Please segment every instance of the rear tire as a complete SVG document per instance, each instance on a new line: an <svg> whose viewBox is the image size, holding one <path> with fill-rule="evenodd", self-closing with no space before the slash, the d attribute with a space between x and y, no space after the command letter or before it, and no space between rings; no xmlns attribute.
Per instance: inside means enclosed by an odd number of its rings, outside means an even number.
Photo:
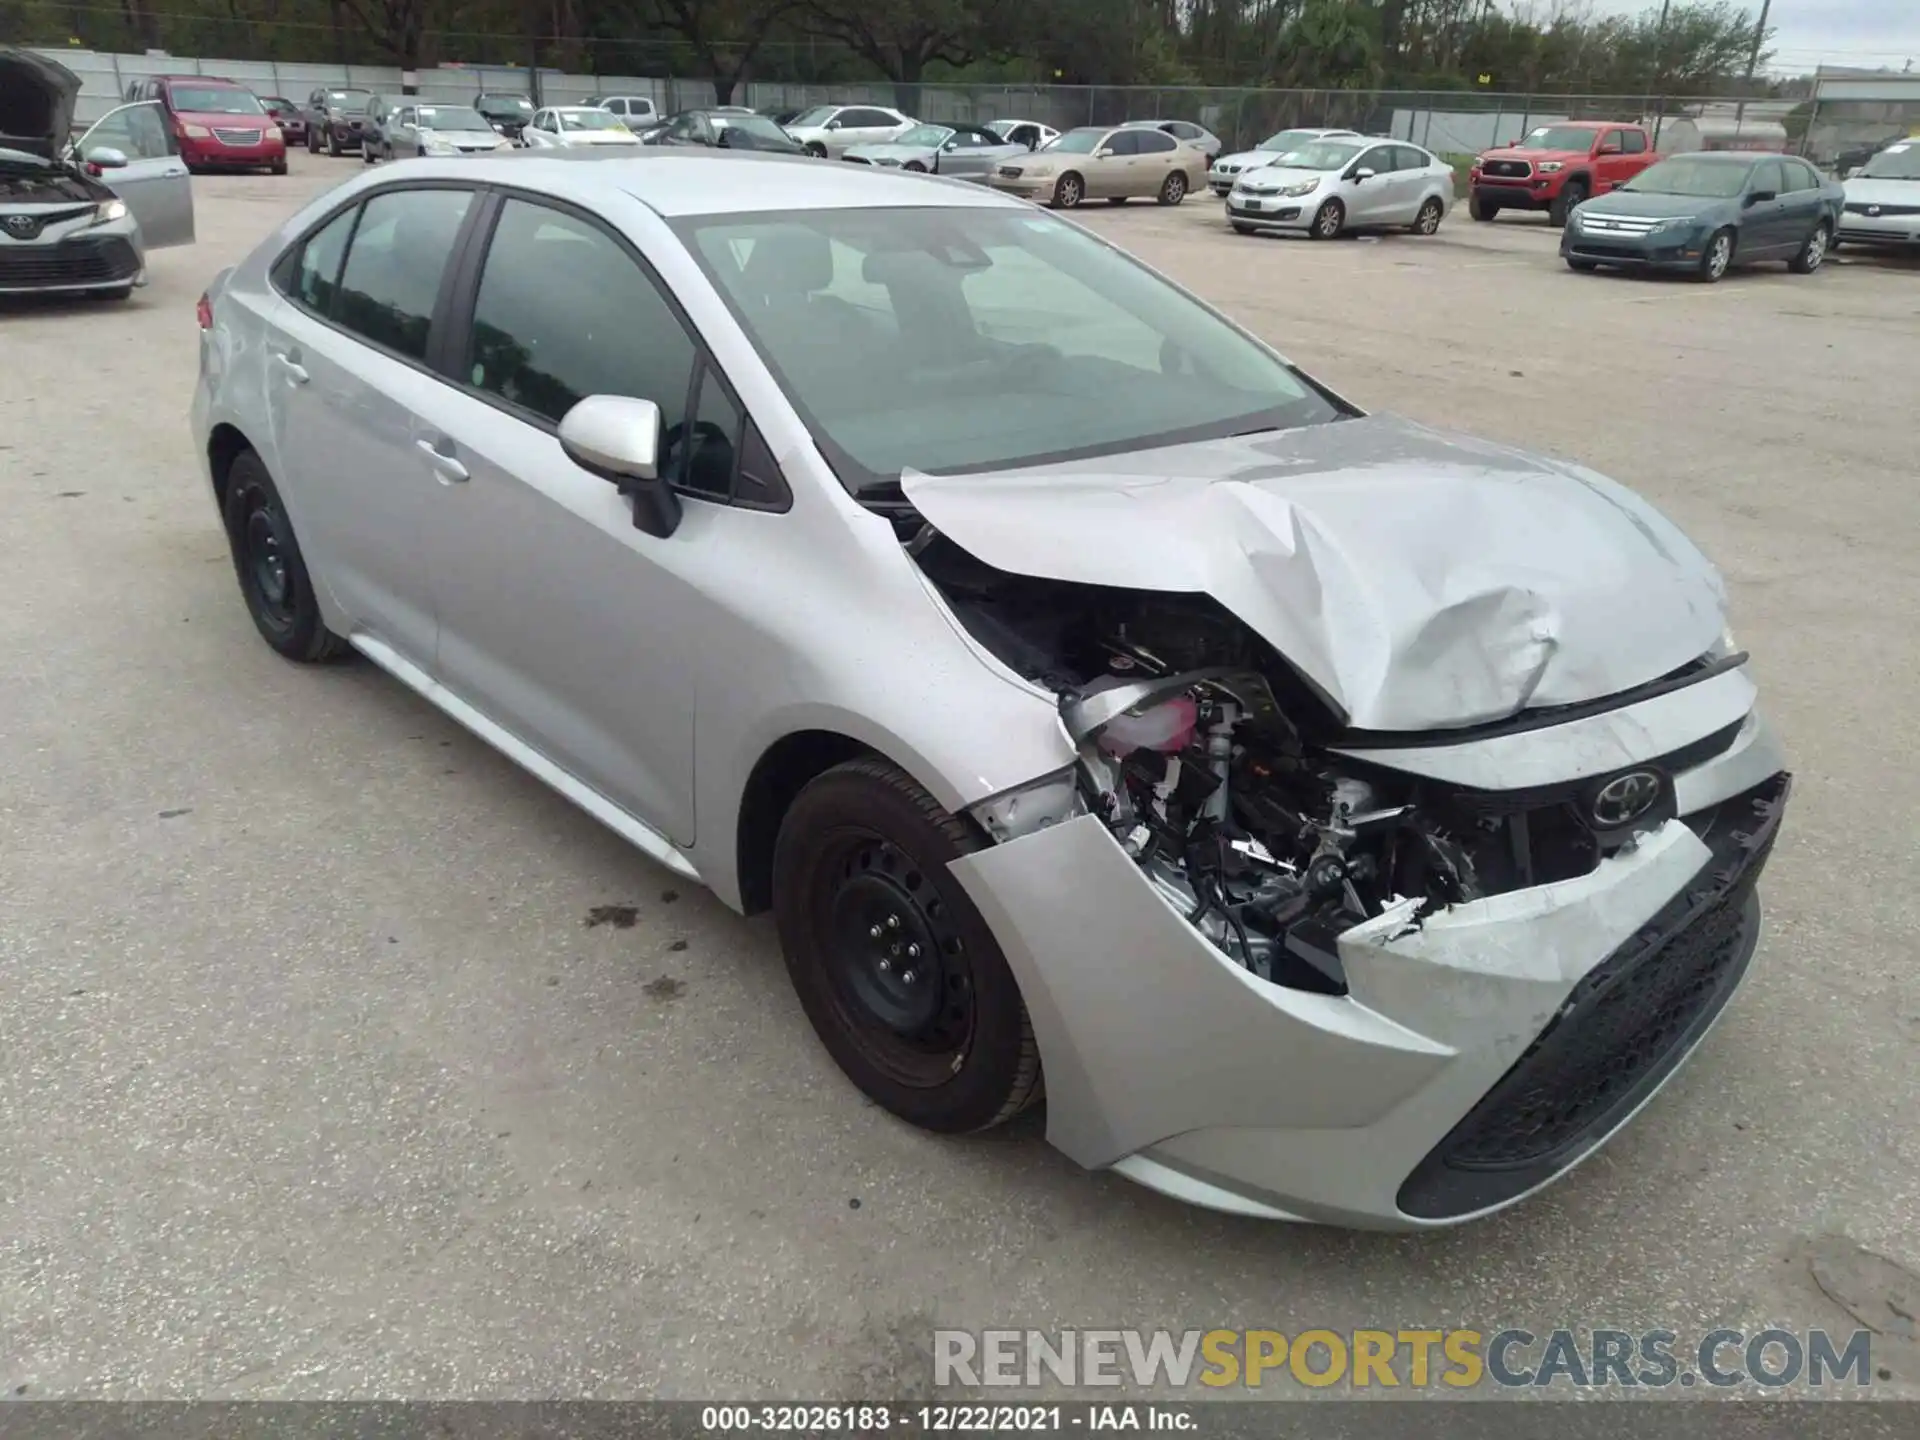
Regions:
<svg viewBox="0 0 1920 1440"><path fill-rule="evenodd" d="M1309 230L1310 237L1316 240L1328 240L1338 237L1344 225L1345 212L1343 203L1336 198L1329 198L1317 211Z"/></svg>
<svg viewBox="0 0 1920 1440"><path fill-rule="evenodd" d="M313 587L284 505L266 467L256 453L248 449L235 458L228 470L224 487L223 517L243 598L262 638L283 657L308 664L335 658L347 650L347 641L325 628Z"/></svg>
<svg viewBox="0 0 1920 1440"><path fill-rule="evenodd" d="M1500 212L1501 207L1497 204L1484 200L1476 195L1469 198L1469 215L1475 222L1492 222Z"/></svg>
<svg viewBox="0 0 1920 1440"><path fill-rule="evenodd" d="M1188 192L1188 182L1183 172L1175 171L1166 177L1157 197L1157 203L1164 206L1179 206Z"/></svg>
<svg viewBox="0 0 1920 1440"><path fill-rule="evenodd" d="M798 997L825 1048L861 1092L906 1121L938 1133L984 1130L1012 1118L1043 1094L1039 1052L1017 983L989 927L947 868L952 861L984 847L984 839L888 762L872 757L840 764L806 785L783 818L774 849L773 903L781 944Z"/></svg>
<svg viewBox="0 0 1920 1440"><path fill-rule="evenodd" d="M1550 203L1548 212L1549 224L1554 228L1563 228L1572 209L1587 198L1588 190L1584 182L1573 180L1564 185Z"/></svg>
<svg viewBox="0 0 1920 1440"><path fill-rule="evenodd" d="M1439 228L1444 211L1443 203L1436 197L1429 197L1423 204L1410 227L1413 233L1423 236L1433 236Z"/></svg>

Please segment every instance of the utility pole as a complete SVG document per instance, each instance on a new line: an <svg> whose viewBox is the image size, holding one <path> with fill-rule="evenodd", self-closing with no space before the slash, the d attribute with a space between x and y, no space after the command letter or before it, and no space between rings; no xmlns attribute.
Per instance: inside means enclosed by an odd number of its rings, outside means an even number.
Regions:
<svg viewBox="0 0 1920 1440"><path fill-rule="evenodd" d="M1754 36L1739 103L1736 109L1736 136L1740 134L1747 95L1751 89L1759 55L1764 41L1771 0L1763 0L1758 20L1755 26Z"/></svg>
<svg viewBox="0 0 1920 1440"><path fill-rule="evenodd" d="M1661 124L1664 117L1665 90L1663 70L1665 34L1672 0L1663 0L1656 32L1653 62L1653 81L1655 110L1652 143L1657 151L1659 143Z"/></svg>

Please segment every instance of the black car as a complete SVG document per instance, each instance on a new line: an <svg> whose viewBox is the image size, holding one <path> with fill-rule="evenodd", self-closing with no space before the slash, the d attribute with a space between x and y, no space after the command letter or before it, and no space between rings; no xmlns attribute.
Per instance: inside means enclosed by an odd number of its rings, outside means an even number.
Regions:
<svg viewBox="0 0 1920 1440"><path fill-rule="evenodd" d="M1585 200L1571 211L1561 239L1561 254L1570 268L1588 273L1602 266L1686 271L1709 283L1719 280L1732 265L1783 260L1795 273L1806 274L1820 268L1836 232L1844 198L1843 188L1797 157L1755 152L1701 152L1667 157L1609 192Z"/></svg>
<svg viewBox="0 0 1920 1440"><path fill-rule="evenodd" d="M475 97L472 107L500 133L517 142L521 140L523 132L535 113L535 107L531 99L524 94L509 92L483 92Z"/></svg>
<svg viewBox="0 0 1920 1440"><path fill-rule="evenodd" d="M279 125L288 146L306 144L308 125L307 120L300 108L291 100L282 96L264 95L259 97L261 104Z"/></svg>
<svg viewBox="0 0 1920 1440"><path fill-rule="evenodd" d="M310 153L317 153L323 146L329 155L337 157L348 151L361 149L367 106L375 97L371 91L356 87L316 88L310 96L303 112L307 121L306 144Z"/></svg>
<svg viewBox="0 0 1920 1440"><path fill-rule="evenodd" d="M643 137L643 143L651 145L686 146L690 145L796 155L806 154L805 147L768 117L756 113L717 108L681 111L670 117L658 131Z"/></svg>
<svg viewBox="0 0 1920 1440"><path fill-rule="evenodd" d="M770 119L777 125L784 127L789 124L802 113L806 107L775 106L762 108L758 113Z"/></svg>

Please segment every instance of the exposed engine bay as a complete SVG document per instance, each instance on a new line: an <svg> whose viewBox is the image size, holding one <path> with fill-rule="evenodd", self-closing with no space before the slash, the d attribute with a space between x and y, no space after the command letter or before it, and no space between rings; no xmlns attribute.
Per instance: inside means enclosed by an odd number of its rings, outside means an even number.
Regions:
<svg viewBox="0 0 1920 1440"><path fill-rule="evenodd" d="M926 528L907 546L974 638L1016 672L1058 693L1064 722L1079 749L1078 784L1084 808L1101 817L1165 899L1226 954L1262 979L1296 988L1341 995L1347 991L1336 936L1406 898L1423 900L1409 920L1464 901L1588 873L1606 849L1629 838L1594 832L1574 794L1471 791L1360 764L1326 748L1339 720L1274 649L1207 596L1160 594L1021 577L988 566Z"/></svg>

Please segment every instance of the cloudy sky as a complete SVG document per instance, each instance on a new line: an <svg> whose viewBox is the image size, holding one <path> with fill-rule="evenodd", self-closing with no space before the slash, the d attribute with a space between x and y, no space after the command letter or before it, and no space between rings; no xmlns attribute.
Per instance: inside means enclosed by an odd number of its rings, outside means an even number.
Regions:
<svg viewBox="0 0 1920 1440"><path fill-rule="evenodd" d="M1811 71L1816 63L1900 68L1909 58L1920 73L1920 4L1913 0L1773 0L1768 23L1774 33L1771 44L1774 72ZM1596 0L1597 10L1636 14L1657 4L1659 0ZM1740 0L1757 15L1760 0Z"/></svg>

